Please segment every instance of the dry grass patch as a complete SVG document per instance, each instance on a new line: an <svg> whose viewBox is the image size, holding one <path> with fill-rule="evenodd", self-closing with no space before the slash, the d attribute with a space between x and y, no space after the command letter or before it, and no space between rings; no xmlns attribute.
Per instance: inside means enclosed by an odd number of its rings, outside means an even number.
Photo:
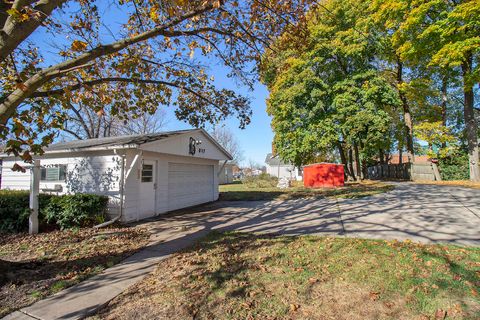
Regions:
<svg viewBox="0 0 480 320"><path fill-rule="evenodd" d="M236 233L214 233L197 245L162 262L154 273L115 299L93 318L110 319L433 319L437 318L476 319L480 318L480 301L478 293L480 266L480 249L441 245L427 245L405 242L310 236L294 237L278 237Z"/></svg>
<svg viewBox="0 0 480 320"><path fill-rule="evenodd" d="M344 187L328 188L307 188L303 186L302 182L295 182L291 188L286 189L282 189L274 187L264 187L252 186L239 182L231 184L219 186L220 196L220 200L232 201L241 200L239 201L270 200L284 200L302 198L312 198L332 197L356 199L386 192L393 190L394 186L383 182L373 181L363 181L354 183L346 183Z"/></svg>
<svg viewBox="0 0 480 320"><path fill-rule="evenodd" d="M124 259L148 243L149 233L145 230L137 228L113 228L97 230L87 229L48 232L36 235L20 234L0 234L0 317L77 283L100 272Z"/></svg>
<svg viewBox="0 0 480 320"><path fill-rule="evenodd" d="M415 181L415 183L420 184L440 185L455 186L467 187L469 188L480 189L480 184L479 182L475 182L464 180L443 181L425 181L421 180L419 181Z"/></svg>

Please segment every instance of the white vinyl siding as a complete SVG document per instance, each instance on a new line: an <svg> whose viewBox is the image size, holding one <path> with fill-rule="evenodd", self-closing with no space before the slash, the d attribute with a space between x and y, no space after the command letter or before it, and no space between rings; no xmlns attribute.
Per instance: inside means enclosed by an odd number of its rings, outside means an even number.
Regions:
<svg viewBox="0 0 480 320"><path fill-rule="evenodd" d="M43 178L40 182L40 192L59 194L88 193L108 195L110 199L109 204L109 210L111 215L116 215L118 212L119 196L119 185L120 157L113 155L96 155L92 153L88 156L79 156L64 158L55 158L41 159L40 164L43 168ZM20 161L8 160L3 160L1 189L24 190L30 190L30 164L26 164ZM13 171L12 167L16 163L26 167L26 172ZM60 172L60 168L64 168L65 172Z"/></svg>

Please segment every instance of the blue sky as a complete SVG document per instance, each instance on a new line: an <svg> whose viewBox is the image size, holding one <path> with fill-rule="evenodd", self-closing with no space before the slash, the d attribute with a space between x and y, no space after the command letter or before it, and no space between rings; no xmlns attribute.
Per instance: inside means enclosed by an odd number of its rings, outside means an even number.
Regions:
<svg viewBox="0 0 480 320"><path fill-rule="evenodd" d="M256 83L253 91L231 79L226 76L229 71L226 67L217 63L214 59L211 61L206 61L200 56L197 57L204 61L208 69L207 72L215 77L215 84L220 88L224 88L233 90L237 93L249 97L251 101L251 108L253 113L250 124L244 129L239 129L239 121L235 118L230 118L220 125L227 126L237 139L243 152L244 158L243 164L248 164L251 159L260 164L264 164L266 154L271 151L271 144L273 137L273 133L270 126L271 119L266 112L266 99L268 96L268 91L264 85L260 83ZM114 6L100 7L101 17L108 25L111 30L115 33L120 32L122 23L126 20L126 14ZM31 40L43 42L43 49L54 44L65 44L69 45L71 42L67 35L47 34L44 29L40 28L31 36ZM174 130L191 128L191 126L181 121L177 120L174 114L174 107L166 107L167 124L164 130ZM62 58L56 54L57 50L53 49L45 58L45 64L51 64L61 62ZM110 33L103 30L102 35L103 42L109 43L113 40ZM59 18L63 20L64 16ZM165 108L160 105L159 108Z"/></svg>
<svg viewBox="0 0 480 320"><path fill-rule="evenodd" d="M253 114L251 123L244 129L239 129L239 121L235 118L230 118L225 122L221 124L228 128L236 137L244 154L244 159L243 164L247 164L251 160L263 165L267 153L271 151L271 143L273 138L273 134L270 124L271 119L266 112L266 99L268 96L268 90L263 84L257 83L254 88L254 91L250 91L247 87L237 85L230 79L224 75L228 72L221 66L213 66L209 74L215 75L215 82L221 87L233 90L237 93L250 97L252 110ZM173 130L190 128L192 127L176 119L174 113L174 108L167 108L167 122L166 130Z"/></svg>

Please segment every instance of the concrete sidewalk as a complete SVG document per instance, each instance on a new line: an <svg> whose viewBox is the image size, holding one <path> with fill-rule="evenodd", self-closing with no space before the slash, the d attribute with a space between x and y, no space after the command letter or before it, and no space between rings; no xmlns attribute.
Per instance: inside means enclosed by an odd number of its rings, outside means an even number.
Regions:
<svg viewBox="0 0 480 320"><path fill-rule="evenodd" d="M100 308L132 285L141 280L147 275L152 272L158 262L168 257L175 252L191 245L197 240L210 232L202 228L197 228L185 230L177 228L166 231L161 234L153 235L151 244L141 251L131 256L119 264L107 269L100 274L27 307L8 315L2 319L22 319L26 320L39 319L45 320L58 319L81 319L96 312Z"/></svg>

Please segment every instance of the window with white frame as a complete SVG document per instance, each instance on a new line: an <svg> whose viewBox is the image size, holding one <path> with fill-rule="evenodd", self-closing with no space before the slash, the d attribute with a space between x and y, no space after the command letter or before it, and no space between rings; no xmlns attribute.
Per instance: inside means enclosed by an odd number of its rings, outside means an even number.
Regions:
<svg viewBox="0 0 480 320"><path fill-rule="evenodd" d="M59 166L46 167L42 167L41 170L41 181L65 181L65 172L66 166L64 165L57 165Z"/></svg>
<svg viewBox="0 0 480 320"><path fill-rule="evenodd" d="M152 182L153 180L153 165L149 164L143 164L142 168L141 177L141 182Z"/></svg>

